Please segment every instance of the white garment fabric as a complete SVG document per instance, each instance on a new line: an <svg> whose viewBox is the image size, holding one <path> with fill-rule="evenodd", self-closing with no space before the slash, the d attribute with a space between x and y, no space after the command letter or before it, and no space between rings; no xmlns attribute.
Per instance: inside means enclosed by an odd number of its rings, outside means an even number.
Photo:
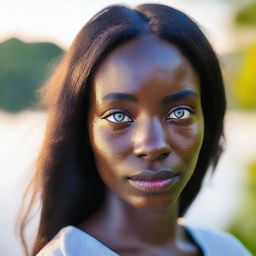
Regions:
<svg viewBox="0 0 256 256"><path fill-rule="evenodd" d="M73 226L67 226L60 230L56 236L36 255L39 256L121 256L116 253L109 249L109 248L93 237L85 232ZM252 256L245 248L236 238L229 234L224 232L215 231L211 231L206 229L196 228L189 225L184 226L198 246L202 251L204 256Z"/></svg>

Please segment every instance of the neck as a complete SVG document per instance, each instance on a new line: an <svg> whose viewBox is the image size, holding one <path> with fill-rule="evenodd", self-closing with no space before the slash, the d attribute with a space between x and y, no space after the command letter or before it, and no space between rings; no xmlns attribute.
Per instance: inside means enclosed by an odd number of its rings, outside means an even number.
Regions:
<svg viewBox="0 0 256 256"><path fill-rule="evenodd" d="M121 241L133 245L153 246L158 246L175 243L179 237L183 235L181 230L177 224L177 215L178 207L177 203L168 208L155 209L145 209L136 208L130 205L111 192L107 190L106 199L102 209L94 216L93 220L89 222L85 228L86 231L91 231L92 235L99 236L96 230L100 230L101 234L108 234L112 242L115 241L119 246ZM110 241L106 241L108 244Z"/></svg>

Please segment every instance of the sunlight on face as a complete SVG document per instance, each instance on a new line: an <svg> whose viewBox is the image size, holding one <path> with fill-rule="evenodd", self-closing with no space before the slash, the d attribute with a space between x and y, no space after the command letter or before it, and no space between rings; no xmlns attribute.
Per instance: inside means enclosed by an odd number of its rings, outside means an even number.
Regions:
<svg viewBox="0 0 256 256"><path fill-rule="evenodd" d="M118 47L102 63L94 78L92 89L89 122L90 128L89 132L91 144L94 152L98 172L111 193L119 195L121 199L136 207L144 208L151 207L169 207L176 201L192 174L194 170L202 143L204 131L203 116L201 106L199 82L197 75L190 64L177 48L169 43L150 36L130 41Z"/></svg>

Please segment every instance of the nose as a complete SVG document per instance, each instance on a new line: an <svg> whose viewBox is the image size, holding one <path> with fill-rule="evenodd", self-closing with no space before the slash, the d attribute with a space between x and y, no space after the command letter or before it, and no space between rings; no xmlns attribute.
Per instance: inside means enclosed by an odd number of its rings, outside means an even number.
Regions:
<svg viewBox="0 0 256 256"><path fill-rule="evenodd" d="M143 122L143 124L139 125L137 130L134 135L134 154L139 158L146 159L151 161L156 160L160 160L164 159L170 155L171 151L171 147L168 142L166 132L163 127L159 118L153 118L153 119Z"/></svg>

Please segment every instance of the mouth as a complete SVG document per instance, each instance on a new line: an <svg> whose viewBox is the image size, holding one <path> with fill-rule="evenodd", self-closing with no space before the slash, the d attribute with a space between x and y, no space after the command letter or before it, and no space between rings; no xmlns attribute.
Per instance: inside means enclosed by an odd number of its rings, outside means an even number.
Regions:
<svg viewBox="0 0 256 256"><path fill-rule="evenodd" d="M166 191L170 189L178 182L180 178L180 174L170 170L162 169L158 171L151 171L149 170L138 173L137 175L131 176L127 178L130 184L134 186L137 189L148 192L161 192Z"/></svg>

